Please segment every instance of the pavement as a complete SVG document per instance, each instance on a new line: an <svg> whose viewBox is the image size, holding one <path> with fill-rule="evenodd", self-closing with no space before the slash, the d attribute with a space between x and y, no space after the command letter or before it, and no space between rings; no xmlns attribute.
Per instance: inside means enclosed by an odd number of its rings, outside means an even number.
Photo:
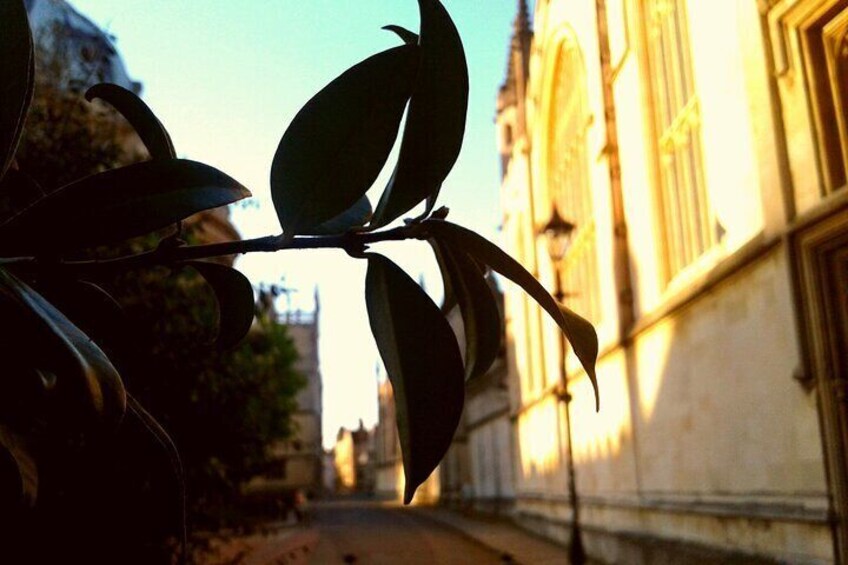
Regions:
<svg viewBox="0 0 848 565"><path fill-rule="evenodd" d="M567 565L567 549L521 529L506 519L463 513L439 506L403 507L399 504L366 500L316 502L310 507L311 521L307 525L271 527L264 533L231 540L223 545L217 559L209 564L275 565L357 563L380 565L384 563L451 565L519 564L532 565Z"/></svg>
<svg viewBox="0 0 848 565"><path fill-rule="evenodd" d="M450 528L500 554L502 563L530 565L563 565L567 564L567 548L541 538L520 528L504 518L484 516L477 514L467 514L439 506L417 507L411 510Z"/></svg>
<svg viewBox="0 0 848 565"><path fill-rule="evenodd" d="M319 532L320 540L310 562L317 565L349 563L379 565L499 565L504 563L498 553L450 528L409 509L396 504L387 504L374 501L351 501L340 500L319 503L313 506L313 523Z"/></svg>
<svg viewBox="0 0 848 565"><path fill-rule="evenodd" d="M319 539L317 531L313 528L292 525L288 523L268 523L263 531L245 536L226 536L212 541L209 552L197 561L207 565L296 565L312 563L312 558Z"/></svg>

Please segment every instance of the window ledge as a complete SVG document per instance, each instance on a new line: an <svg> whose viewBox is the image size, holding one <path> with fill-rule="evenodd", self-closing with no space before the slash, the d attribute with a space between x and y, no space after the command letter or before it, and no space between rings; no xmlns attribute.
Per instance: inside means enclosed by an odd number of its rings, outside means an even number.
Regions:
<svg viewBox="0 0 848 565"><path fill-rule="evenodd" d="M782 237L767 238L761 231L759 234L730 254L719 257L710 252L694 265L691 272L688 268L679 274L677 278L664 295L660 306L639 318L628 334L627 340L631 340L652 327L662 320L680 311L728 279L764 256L780 245ZM715 251L721 251L720 247Z"/></svg>

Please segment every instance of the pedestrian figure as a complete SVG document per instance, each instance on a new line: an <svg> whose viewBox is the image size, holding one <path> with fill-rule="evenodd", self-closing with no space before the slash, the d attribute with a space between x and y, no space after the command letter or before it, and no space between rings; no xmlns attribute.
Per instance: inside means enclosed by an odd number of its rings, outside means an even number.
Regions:
<svg viewBox="0 0 848 565"><path fill-rule="evenodd" d="M308 498L302 490L298 490L295 494L294 499L294 510L296 518L298 524L308 525L310 521L310 517L308 505Z"/></svg>

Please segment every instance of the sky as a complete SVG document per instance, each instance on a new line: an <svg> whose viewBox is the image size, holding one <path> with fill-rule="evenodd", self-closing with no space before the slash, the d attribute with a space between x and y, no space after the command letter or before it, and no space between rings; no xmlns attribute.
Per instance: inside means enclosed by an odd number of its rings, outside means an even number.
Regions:
<svg viewBox="0 0 848 565"><path fill-rule="evenodd" d="M399 44L395 35L379 29L388 23L419 30L417 1L411 0L244 0L131 0L70 0L77 9L111 34L132 78L144 84L142 96L170 132L179 156L205 162L233 176L252 191L253 199L232 209L232 219L244 239L281 233L270 198L269 178L270 164L282 134L301 106L336 76L366 57ZM364 299L365 261L351 259L341 251L288 251L271 254L255 254L241 257L235 265L255 284L281 284L291 289L290 300L279 305L312 312L316 284L320 301L319 351L323 388L323 442L331 448L339 427L357 427L360 417L368 427L377 422L377 352L370 333ZM439 204L450 207L450 219L497 241L499 221L499 168L494 121L496 96L505 74L507 52L516 0L443 0L463 37L470 74L469 112L463 149L439 196ZM443 288L427 244L404 242L375 246L406 269L438 303ZM393 154L369 195L375 203L396 160Z"/></svg>

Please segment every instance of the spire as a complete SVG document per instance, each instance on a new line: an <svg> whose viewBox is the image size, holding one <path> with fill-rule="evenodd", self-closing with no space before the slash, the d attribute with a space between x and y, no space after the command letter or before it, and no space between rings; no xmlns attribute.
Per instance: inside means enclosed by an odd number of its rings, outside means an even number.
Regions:
<svg viewBox="0 0 848 565"><path fill-rule="evenodd" d="M529 12L526 0L519 0L518 5L518 10L514 24L515 35L519 36L530 32L530 25Z"/></svg>
<svg viewBox="0 0 848 565"><path fill-rule="evenodd" d="M513 31L509 45L505 80L498 93L498 115L507 108L516 108L517 118L509 120L510 133L509 138L514 139L520 138L526 134L524 98L528 81L530 54L533 37L527 0L518 0L517 11L513 24Z"/></svg>
<svg viewBox="0 0 848 565"><path fill-rule="evenodd" d="M514 101L517 111L517 117L515 128L516 137L523 137L526 133L526 123L524 99L529 78L529 69L531 45L533 38L529 15L528 4L526 0L519 0L510 49L510 58L508 72L508 80L512 85Z"/></svg>
<svg viewBox="0 0 848 565"><path fill-rule="evenodd" d="M519 0L515 19L513 23L513 31L512 40L513 48L522 51L529 51L529 46L533 33L531 27L528 5L526 0Z"/></svg>
<svg viewBox="0 0 848 565"><path fill-rule="evenodd" d="M517 13L513 25L513 32L511 40L511 49L513 53L517 52L520 56L524 68L525 76L527 71L526 67L529 62L530 49L533 33L531 27L527 0L519 0L518 3Z"/></svg>

